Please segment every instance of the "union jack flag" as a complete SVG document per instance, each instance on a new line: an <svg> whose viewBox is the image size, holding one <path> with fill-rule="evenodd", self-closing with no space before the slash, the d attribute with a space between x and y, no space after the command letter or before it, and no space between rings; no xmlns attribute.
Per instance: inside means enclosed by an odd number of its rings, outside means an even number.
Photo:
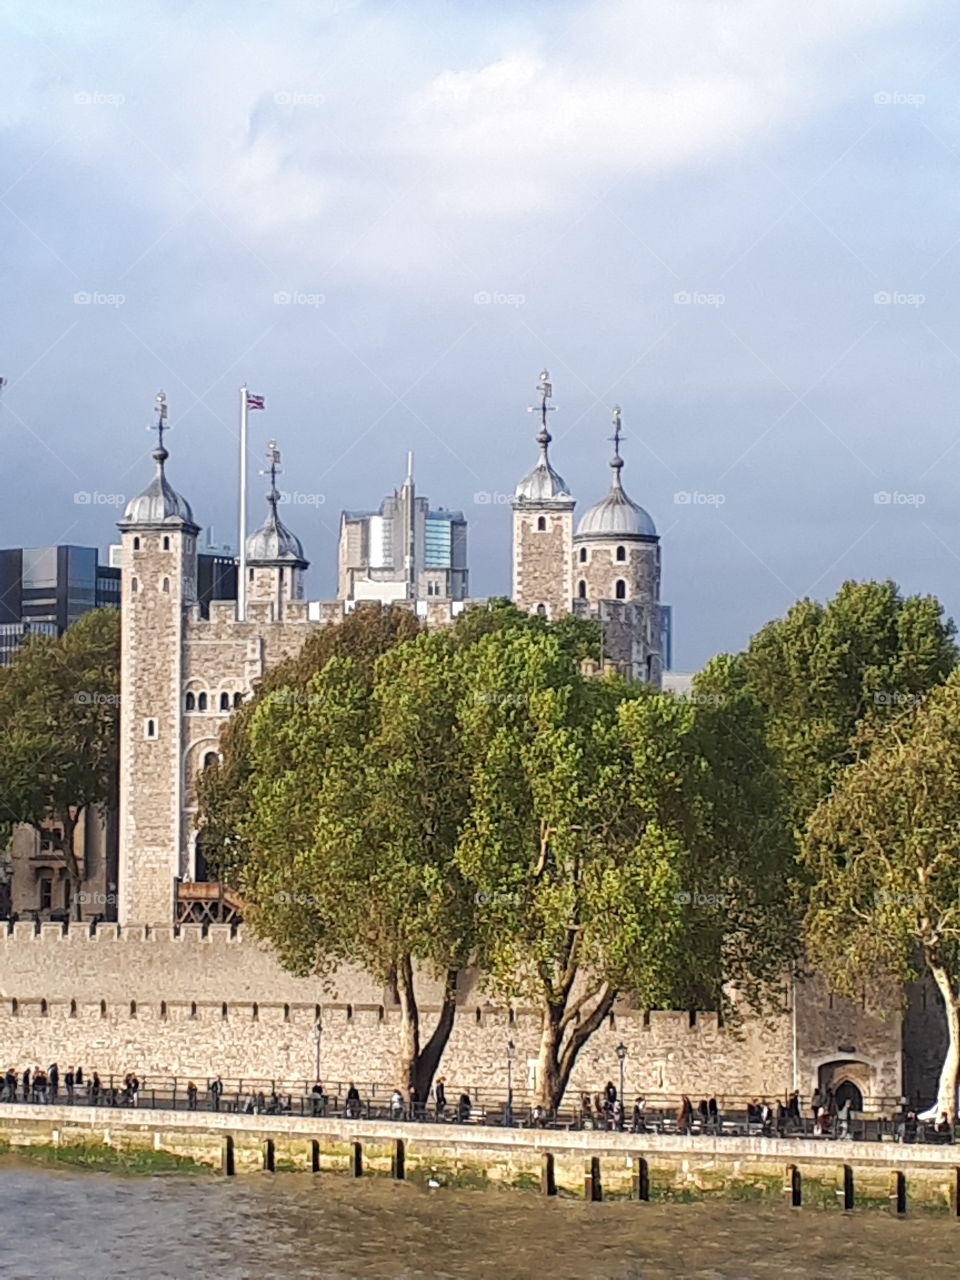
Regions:
<svg viewBox="0 0 960 1280"><path fill-rule="evenodd" d="M265 397L261 395L257 395L247 392L246 400L247 410L265 410Z"/></svg>

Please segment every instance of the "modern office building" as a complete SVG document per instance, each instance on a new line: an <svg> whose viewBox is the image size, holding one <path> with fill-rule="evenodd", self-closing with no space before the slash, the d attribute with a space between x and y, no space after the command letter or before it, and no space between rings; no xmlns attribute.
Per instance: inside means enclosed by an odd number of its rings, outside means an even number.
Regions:
<svg viewBox="0 0 960 1280"><path fill-rule="evenodd" d="M120 607L120 570L99 563L97 549L70 545L34 548L11 548L0 550L0 664L6 664L17 647L31 634L59 635L85 612L98 607Z"/></svg>
<svg viewBox="0 0 960 1280"><path fill-rule="evenodd" d="M428 499L416 495L412 469L412 455L408 455L408 474L401 488L385 499L376 511L345 511L341 513L338 563L338 597L342 600L374 600L386 603L402 600L447 599L460 602L468 597L467 524L462 512L431 508Z"/></svg>

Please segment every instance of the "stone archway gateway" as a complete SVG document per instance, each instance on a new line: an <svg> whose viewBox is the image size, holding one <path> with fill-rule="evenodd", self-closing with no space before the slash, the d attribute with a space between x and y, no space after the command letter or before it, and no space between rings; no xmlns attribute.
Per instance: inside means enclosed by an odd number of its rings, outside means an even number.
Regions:
<svg viewBox="0 0 960 1280"><path fill-rule="evenodd" d="M864 1099L874 1094L874 1068L863 1059L844 1058L829 1061L821 1064L818 1069L818 1086L822 1095L826 1095L828 1091L832 1091L838 1108L849 1100L851 1111L862 1111L864 1107Z"/></svg>

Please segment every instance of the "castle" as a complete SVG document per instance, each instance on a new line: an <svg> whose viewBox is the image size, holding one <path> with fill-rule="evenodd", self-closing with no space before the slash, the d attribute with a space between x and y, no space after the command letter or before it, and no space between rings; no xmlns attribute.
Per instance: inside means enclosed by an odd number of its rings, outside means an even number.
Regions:
<svg viewBox="0 0 960 1280"><path fill-rule="evenodd" d="M315 1056L325 1079L391 1080L396 1045L397 993L346 967L328 985L284 973L268 949L229 924L229 905L220 886L207 884L196 829L196 776L217 757L221 727L267 669L298 651L313 628L337 621L352 604L341 600L307 605L302 584L308 563L299 539L279 519L274 465L265 521L246 541L246 609L240 618L236 602L197 603L197 525L191 507L166 477L166 402L160 396L154 479L126 508L122 520L121 746L118 925L16 924L0 935L0 1036L12 1061L78 1060L103 1072L298 1079L313 1077ZM627 1052L630 1089L674 1095L708 1089L727 1096L777 1096L796 1086L808 1097L815 1087L845 1089L854 1106L891 1111L903 1092L929 1092L938 1067L937 1012L911 1004L908 1037L898 1009L878 1014L828 995L816 979L786 991L783 1013L764 1022L748 1017L741 1031L722 1026L715 1013L644 1011L620 1003L583 1050L570 1087L592 1089L610 1076L618 1042ZM615 410L610 490L574 524L575 499L549 458L550 382L545 372L540 378L538 460L513 494L512 595L519 608L555 619L568 613L601 621L605 660L633 679L661 683L660 543L653 520L622 488L620 410ZM493 1007L476 972L464 972L458 987L458 1013L442 1065L448 1079L476 1094L504 1089L504 1046L516 1047L517 1084L536 1070L540 1015L534 1009ZM446 625L471 602L434 597L404 601L429 625ZM419 998L426 1020L440 1005L440 988L426 980ZM197 905L215 900L220 914L196 914Z"/></svg>
<svg viewBox="0 0 960 1280"><path fill-rule="evenodd" d="M158 396L159 443L153 455L157 471L147 488L127 505L120 522L122 583L121 747L118 914L120 924L167 924L187 917L186 906L204 892L193 887L205 879L202 850L197 843L196 775L216 757L222 725L268 667L299 651L311 629L336 621L350 605L341 600L307 606L302 583L308 563L300 542L279 518L274 450L265 522L246 540L246 605L241 619L234 602L211 602L206 617L197 602L197 525L190 505L172 486L166 475L166 401ZM513 599L519 608L554 619L571 613L600 620L604 635L604 659L629 677L660 684L660 546L653 519L625 493L622 483L620 411L615 409L610 491L574 524L575 497L550 462L547 422L552 390L546 371L541 375L537 464L518 484L513 500ZM407 601L431 625L446 625L471 602L434 597Z"/></svg>

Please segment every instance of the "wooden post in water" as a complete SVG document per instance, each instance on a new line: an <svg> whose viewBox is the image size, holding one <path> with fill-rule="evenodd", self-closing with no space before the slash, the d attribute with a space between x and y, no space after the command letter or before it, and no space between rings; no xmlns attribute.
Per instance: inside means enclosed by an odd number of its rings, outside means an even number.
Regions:
<svg viewBox="0 0 960 1280"><path fill-rule="evenodd" d="M403 1181L405 1178L405 1143L403 1139L397 1138L394 1144L394 1150L391 1162L391 1167L392 1177L396 1180Z"/></svg>
<svg viewBox="0 0 960 1280"><path fill-rule="evenodd" d="M320 1172L320 1145L318 1140L314 1139L310 1141L310 1171L315 1174Z"/></svg>
<svg viewBox="0 0 960 1280"><path fill-rule="evenodd" d="M352 1145L352 1175L356 1178L361 1178L363 1174L362 1144L359 1140L355 1140Z"/></svg>
<svg viewBox="0 0 960 1280"><path fill-rule="evenodd" d="M587 1162L584 1179L585 1199L591 1202L602 1202L602 1187L599 1157L593 1157Z"/></svg>
<svg viewBox="0 0 960 1280"><path fill-rule="evenodd" d="M228 1135L222 1140L221 1159L221 1171L224 1176L231 1177L235 1175L235 1163L234 1140L232 1136Z"/></svg>
<svg viewBox="0 0 960 1280"><path fill-rule="evenodd" d="M799 1208L802 1204L802 1178L799 1168L795 1165L787 1165L784 1186L784 1200L791 1208Z"/></svg>
<svg viewBox="0 0 960 1280"><path fill-rule="evenodd" d="M638 1202L649 1202L650 1195L649 1164L645 1157L636 1157L634 1161L633 1175L634 1197Z"/></svg>
<svg viewBox="0 0 960 1280"><path fill-rule="evenodd" d="M952 1205L954 1216L960 1220L960 1167L954 1169L954 1183L951 1192Z"/></svg>
<svg viewBox="0 0 960 1280"><path fill-rule="evenodd" d="M906 1200L906 1177L902 1171L893 1171L891 1175L889 1198L889 1205L890 1211L893 1216L901 1217L905 1216L907 1207Z"/></svg>
<svg viewBox="0 0 960 1280"><path fill-rule="evenodd" d="M854 1176L852 1166L844 1164L842 1168L842 1184L837 1193L841 1200L844 1212L851 1212L854 1207L855 1192L854 1187Z"/></svg>
<svg viewBox="0 0 960 1280"><path fill-rule="evenodd" d="M269 1138L264 1140L262 1147L262 1163L263 1171L271 1173L275 1172L275 1143L273 1139Z"/></svg>
<svg viewBox="0 0 960 1280"><path fill-rule="evenodd" d="M551 1153L544 1153L542 1157L541 1170L541 1190L544 1195L550 1197L557 1195L557 1188L555 1170L555 1156Z"/></svg>

